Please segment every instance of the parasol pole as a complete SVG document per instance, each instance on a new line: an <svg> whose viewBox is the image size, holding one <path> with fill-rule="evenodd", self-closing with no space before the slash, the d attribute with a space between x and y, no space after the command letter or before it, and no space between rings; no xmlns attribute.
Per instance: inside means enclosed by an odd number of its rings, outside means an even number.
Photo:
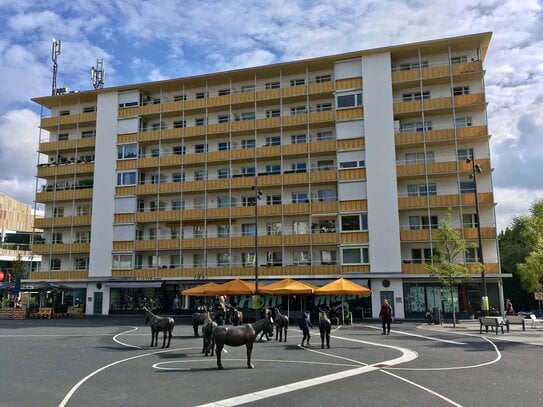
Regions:
<svg viewBox="0 0 543 407"><path fill-rule="evenodd" d="M341 302L342 318L342 325L345 325L344 316L344 309L343 294L341 296Z"/></svg>

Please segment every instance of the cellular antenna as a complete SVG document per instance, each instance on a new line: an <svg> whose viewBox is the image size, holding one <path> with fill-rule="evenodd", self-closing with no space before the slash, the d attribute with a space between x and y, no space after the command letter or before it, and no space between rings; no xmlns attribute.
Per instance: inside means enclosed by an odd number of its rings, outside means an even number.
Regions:
<svg viewBox="0 0 543 407"><path fill-rule="evenodd" d="M91 74L91 79L93 83L95 89L102 89L104 85L105 77L105 71L103 61L103 59L97 59L96 67L92 66L90 74Z"/></svg>
<svg viewBox="0 0 543 407"><path fill-rule="evenodd" d="M53 64L53 68L52 91L52 95L54 96L57 92L57 82L56 84L57 76L57 69L58 71L57 58L59 54L60 56L61 51L61 47L62 41L53 39L52 42L52 52L51 56Z"/></svg>

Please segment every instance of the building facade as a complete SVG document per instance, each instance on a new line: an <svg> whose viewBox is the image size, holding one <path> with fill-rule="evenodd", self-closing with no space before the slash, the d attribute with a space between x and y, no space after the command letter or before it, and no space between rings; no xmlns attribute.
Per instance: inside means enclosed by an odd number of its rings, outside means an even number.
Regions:
<svg viewBox="0 0 543 407"><path fill-rule="evenodd" d="M453 225L467 242L476 246L480 232L488 293L495 308L503 304L497 244L483 64L491 36L490 32L205 75L35 98L42 111L37 177L42 181L35 200L45 205L45 218L36 222L44 231L45 244L33 247L44 258L42 269L31 276L37 280L54 280L85 291L87 313L127 312L153 296L166 311L179 290L204 281L218 281L236 278L266 282L289 276L320 284L341 276L359 281L373 289L369 315L378 316L381 299L390 298L398 318L419 316L432 307L449 307L437 282L425 271L425 263L430 262L438 225L451 212ZM481 280L477 265L480 260L477 248L471 248L461 260L475 273L471 281L458 287L457 306L461 313L473 314L481 307ZM473 180L473 161L483 170Z"/></svg>

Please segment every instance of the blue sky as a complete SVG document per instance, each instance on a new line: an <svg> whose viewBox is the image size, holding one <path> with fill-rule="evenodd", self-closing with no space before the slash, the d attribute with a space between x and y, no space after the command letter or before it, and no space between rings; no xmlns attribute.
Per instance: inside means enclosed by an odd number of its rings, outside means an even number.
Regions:
<svg viewBox="0 0 543 407"><path fill-rule="evenodd" d="M51 42L53 38L62 39L63 49L59 58L58 86L76 90L93 89L89 73L97 58L103 58L106 70L106 87L173 78L392 45L491 31L493 35L485 66L487 71L485 79L487 97L498 232L509 225L515 216L527 214L531 203L543 195L543 0L426 1L422 0L251 0L112 0L108 1L58 0L0 0L0 68L2 97L0 101L0 191L26 203L33 203L36 185L35 180L38 141L39 107L29 99L50 94L52 77Z"/></svg>

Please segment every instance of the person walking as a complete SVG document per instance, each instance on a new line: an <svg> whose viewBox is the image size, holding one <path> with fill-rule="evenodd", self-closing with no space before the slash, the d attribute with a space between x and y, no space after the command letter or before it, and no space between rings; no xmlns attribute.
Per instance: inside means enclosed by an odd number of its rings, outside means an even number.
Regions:
<svg viewBox="0 0 543 407"><path fill-rule="evenodd" d="M382 335L389 335L390 331L391 323L393 319L393 312L392 307L389 303L387 299L386 298L383 302L379 316L381 318L382 324L382 328L383 330Z"/></svg>
<svg viewBox="0 0 543 407"><path fill-rule="evenodd" d="M306 346L310 346L310 333L309 329L313 327L310 321L309 316L305 311L300 321L299 326L303 333L303 337L302 339L301 346L304 346L304 342L306 342Z"/></svg>
<svg viewBox="0 0 543 407"><path fill-rule="evenodd" d="M514 310L513 305L510 299L507 299L506 302L506 315L515 315L515 311Z"/></svg>

